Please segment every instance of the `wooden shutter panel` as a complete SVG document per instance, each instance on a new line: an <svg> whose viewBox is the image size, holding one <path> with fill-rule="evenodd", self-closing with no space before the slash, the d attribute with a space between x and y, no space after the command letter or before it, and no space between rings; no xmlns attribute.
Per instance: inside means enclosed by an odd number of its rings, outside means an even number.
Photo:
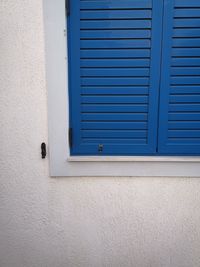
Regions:
<svg viewBox="0 0 200 267"><path fill-rule="evenodd" d="M165 154L200 154L200 0L172 0L166 2L164 13L164 27L163 31L164 35L163 40L163 52L161 90L160 106L159 145L159 152Z"/></svg>
<svg viewBox="0 0 200 267"><path fill-rule="evenodd" d="M70 5L69 28L70 92L71 126L73 130L73 143L71 151L72 155L119 155L152 154L156 152L157 130L157 118L159 85L162 21L162 13L163 3L159 0L109 0L105 1L99 0L73 0Z"/></svg>

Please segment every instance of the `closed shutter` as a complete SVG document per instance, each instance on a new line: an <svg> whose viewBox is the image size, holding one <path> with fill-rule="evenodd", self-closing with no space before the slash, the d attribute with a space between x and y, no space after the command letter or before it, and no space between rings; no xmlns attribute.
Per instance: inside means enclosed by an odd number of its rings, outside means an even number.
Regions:
<svg viewBox="0 0 200 267"><path fill-rule="evenodd" d="M166 2L164 14L163 42L161 86L159 132L159 145L158 149L161 154L200 154L200 0L171 0Z"/></svg>
<svg viewBox="0 0 200 267"><path fill-rule="evenodd" d="M125 155L152 154L156 152L158 103L162 26L162 13L163 3L159 0L81 0L73 0L70 4L69 28L70 92L71 126L73 130L73 143L71 151L72 155Z"/></svg>

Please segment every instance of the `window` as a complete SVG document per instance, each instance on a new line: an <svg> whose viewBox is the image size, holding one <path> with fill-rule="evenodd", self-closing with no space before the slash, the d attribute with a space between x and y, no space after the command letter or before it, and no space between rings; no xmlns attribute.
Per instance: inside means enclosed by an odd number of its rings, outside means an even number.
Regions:
<svg viewBox="0 0 200 267"><path fill-rule="evenodd" d="M69 140L68 129L73 126L73 112L76 108L72 104L69 109L69 97L70 99L70 104L74 103L73 95L68 96L68 62L72 63L72 54L67 55L65 0L44 0L44 20L45 42L46 66L46 78L48 94L48 117L49 139L50 173L51 176L155 176L183 176L198 177L200 172L200 157L188 156L178 156L160 156L154 153L150 154L143 152L127 156L123 153L106 156L105 151L105 145L101 155L96 150L99 143L92 148L97 157L92 154L86 153L80 156L70 155ZM162 107L165 111L164 104L159 106L160 99L166 97L161 95L160 87L155 81L159 84L161 72L165 72L164 67L168 68L168 64L163 65L163 71L159 67L163 58L162 53L159 54L160 60L156 57L152 55L152 46L149 54L146 54L145 58L149 58L154 59L155 68L149 68L145 75L138 72L137 76L141 79L145 76L156 78L152 81L159 92L160 93L156 95L149 82L147 92L153 92L151 100L158 98L157 103L157 109L160 109L157 114L162 112ZM152 44L153 38L160 41L155 43L154 52L156 53L162 46L162 39L158 36L152 34L154 22L156 28L159 29L158 20L159 16L161 16L160 20L164 22L161 12L157 18L157 21L153 20L154 15L155 5L160 1L155 1L151 7L146 9L150 11L152 19L146 19L151 22L149 32ZM178 19L177 23L185 22L189 23L180 28L180 32L188 29L187 34L198 33L198 23L193 30L194 22L197 23L199 19L191 19L189 16L188 19ZM176 76L186 77L191 75L193 82L198 76L198 65L193 67L179 67L183 71L182 75L177 68ZM187 51L188 55L184 57L177 54L177 58L198 62L198 47L194 48L188 49L183 48L177 51ZM185 110L188 112L180 112L178 113L198 114L198 110L189 110L200 107L197 102L191 102L184 105L190 108ZM198 85L191 85L191 94L180 91L181 96L195 94L195 98L198 94ZM71 19L73 15L74 2L79 3L79 0L71 1L71 13L69 19ZM199 6L197 1L189 1L192 6L189 11ZM119 75L128 78L123 68L119 68L120 69ZM104 72L104 75L113 76L117 78L117 74L110 75L110 68L105 69L109 72ZM73 146L76 141L76 131L73 127ZM97 1L90 0L81 2L95 3L100 2L103 4L106 1ZM165 17L168 16L167 12L172 14L168 4L168 9L165 7ZM171 44L163 40L163 50ZM197 38L182 38L191 41L195 39L198 45L198 35ZM160 29L162 36L165 28L165 22ZM198 134L198 128L187 132ZM180 1L186 9L188 1ZM198 135L193 135L190 139L198 140ZM128 3L128 1L124 1L116 0L116 3ZM127 21L137 21L141 21L141 19L127 19ZM81 79L77 72L73 79ZM70 81L72 80L72 70L70 64ZM134 0L129 2L139 3L146 2ZM148 103L154 107L154 102L148 100ZM158 127L155 127L155 132L158 138ZM115 29L116 33L124 29ZM152 139L157 145L157 142L152 135ZM113 18L113 26L117 20ZM135 29L135 33L139 34L139 30ZM67 31L69 38L72 33ZM179 107L184 106L181 102ZM162 80L163 86L166 82ZM160 12L157 5L158 14ZM190 16L192 13L186 12ZM139 39L135 38L130 37L130 39ZM186 89L187 85L181 90ZM71 28L70 24L67 28ZM167 53L163 54L167 57ZM194 75L191 71L195 71ZM153 118L151 126L154 122ZM76 23L79 24L79 19ZM128 112L124 111L125 115ZM103 20L98 19L99 22ZM106 2L112 2L108 0Z"/></svg>
<svg viewBox="0 0 200 267"><path fill-rule="evenodd" d="M70 58L69 63L70 87L70 126L72 130L72 138L71 155L200 155L200 150L200 12L200 2L196 0L173 0L169 1L153 0L116 0L108 0L104 1L96 0L77 0L71 2L68 28L69 36L69 50Z"/></svg>

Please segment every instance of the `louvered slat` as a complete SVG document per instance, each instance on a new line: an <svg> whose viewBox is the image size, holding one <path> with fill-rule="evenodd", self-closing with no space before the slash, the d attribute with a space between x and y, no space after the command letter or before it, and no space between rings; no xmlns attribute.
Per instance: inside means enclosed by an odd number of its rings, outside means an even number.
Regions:
<svg viewBox="0 0 200 267"><path fill-rule="evenodd" d="M120 77L118 76L125 77L148 77L150 72L149 73L149 68L82 68L81 71L81 76L84 77Z"/></svg>
<svg viewBox="0 0 200 267"><path fill-rule="evenodd" d="M173 67L171 68L171 72L172 76L186 76L184 75L193 76L197 76L195 75L199 76L200 74L200 66L180 66L178 67Z"/></svg>
<svg viewBox="0 0 200 267"><path fill-rule="evenodd" d="M81 59L88 59L93 58L97 59L106 58L112 59L110 58L129 58L127 59L134 58L132 59L141 58L149 58L150 56L150 49L146 48L148 49L113 49L115 50L107 49L91 49L93 50L87 49L82 49L81 52Z"/></svg>
<svg viewBox="0 0 200 267"><path fill-rule="evenodd" d="M175 3L175 7L183 8L188 7L188 8L192 8L197 7L195 8L200 8L200 4L199 0L176 0Z"/></svg>
<svg viewBox="0 0 200 267"><path fill-rule="evenodd" d="M184 95L190 94L195 95L193 94L198 94L199 92L199 85L191 85L187 86L183 85L185 86L179 85L174 85L175 86L171 86L170 90L172 95L173 94L177 94L175 95L182 94L186 94Z"/></svg>
<svg viewBox="0 0 200 267"><path fill-rule="evenodd" d="M136 9L134 10L115 10L109 9L111 10L103 10L81 11L80 17L82 20L103 19L143 19L150 19L151 17L151 10Z"/></svg>
<svg viewBox="0 0 200 267"><path fill-rule="evenodd" d="M170 103L169 106L169 111L176 112L188 112L186 111L193 112L198 112L200 111L200 107L199 103L193 103L189 102L191 103Z"/></svg>
<svg viewBox="0 0 200 267"><path fill-rule="evenodd" d="M124 39L129 39L134 38L132 39L143 38L150 38L150 30L118 30L112 31L114 30L103 30L99 31L93 30L82 30L81 33L81 39L91 39L89 40L98 39L113 39L117 38Z"/></svg>
<svg viewBox="0 0 200 267"><path fill-rule="evenodd" d="M97 113L84 113L82 116L82 120L85 121L121 121L147 121L147 113L135 113L131 114L119 113L101 113L103 114Z"/></svg>
<svg viewBox="0 0 200 267"><path fill-rule="evenodd" d="M148 86L144 87L146 86L137 87L139 86L132 86L114 87L116 86L108 87L92 87L94 86L88 87L82 87L82 92L81 90L82 95L114 95L120 95L124 96L127 95L131 96L136 95L148 95L149 91L149 90Z"/></svg>
<svg viewBox="0 0 200 267"><path fill-rule="evenodd" d="M81 48L86 49L108 49L123 48L127 49L128 48L150 48L150 40L148 39L144 39L120 40L122 39L115 40L111 40L105 39L107 40L81 40ZM184 41L187 42L188 42L188 40ZM174 44L177 45L178 47L178 44ZM184 44L185 43L181 44L184 45Z"/></svg>
<svg viewBox="0 0 200 267"><path fill-rule="evenodd" d="M175 18L177 19L174 19L173 24L174 22L174 28L199 28L200 26L200 18L186 18L188 19L182 18L183 19L179 18Z"/></svg>
<svg viewBox="0 0 200 267"><path fill-rule="evenodd" d="M122 139L130 138L128 139L132 138L132 139L136 138L136 141L139 137L140 138L146 139L147 137L147 131L145 130L128 130L130 131L122 130L114 131L114 132L111 130L88 130L90 129L83 131L83 137L86 138L91 138L89 139L96 138L107 138L111 139L112 137L115 141L118 138L124 138Z"/></svg>
<svg viewBox="0 0 200 267"><path fill-rule="evenodd" d="M123 86L145 86L149 84L149 78L139 77L140 78L136 77L114 77L115 78L109 77L100 77L94 78L95 77L91 77L87 78L82 78L81 81L81 85L84 86ZM198 79L197 83L199 81ZM194 81L195 83L195 80Z"/></svg>
<svg viewBox="0 0 200 267"><path fill-rule="evenodd" d="M92 29L98 30L103 29L103 30L116 29L151 29L151 20L147 19L141 20L142 19L126 20L122 20L124 19L118 20L99 20L93 19L95 20L82 20L80 23L81 30L85 30L87 29L91 30Z"/></svg>
<svg viewBox="0 0 200 267"><path fill-rule="evenodd" d="M152 8L151 1L145 0L136 0L132 1L130 0L122 1L124 0L116 1L108 0L106 1L81 1L80 5L80 9L82 10L86 10L107 9L124 9L139 8L137 9L146 8Z"/></svg>
<svg viewBox="0 0 200 267"><path fill-rule="evenodd" d="M103 96L95 96L91 95L89 96L83 96L81 97L83 105L84 104L114 104L124 104L124 103L129 104L142 103L140 104L147 103L148 103L148 97L146 96L124 96L120 95L110 96L109 95Z"/></svg>
<svg viewBox="0 0 200 267"><path fill-rule="evenodd" d="M97 68L115 68L130 67L136 68L140 67L143 68L150 67L150 60L148 59L123 59L119 58L121 59L82 59L80 63L81 67L84 68L92 67Z"/></svg>
<svg viewBox="0 0 200 267"><path fill-rule="evenodd" d="M147 123L145 122L112 122L114 121L110 122L93 122L87 121L89 122L83 122L82 121L81 126L83 130L87 129L100 130L104 129L113 130L136 130L134 129L139 130L147 129Z"/></svg>
<svg viewBox="0 0 200 267"><path fill-rule="evenodd" d="M102 103L104 104L82 104L81 107L82 112L91 112L89 113L96 112L104 112L102 113L109 112L117 112L115 113L122 112L126 113L141 112L148 112L148 105L146 104L137 104L135 103L134 105L130 104L108 104ZM200 111L200 108L199 109Z"/></svg>

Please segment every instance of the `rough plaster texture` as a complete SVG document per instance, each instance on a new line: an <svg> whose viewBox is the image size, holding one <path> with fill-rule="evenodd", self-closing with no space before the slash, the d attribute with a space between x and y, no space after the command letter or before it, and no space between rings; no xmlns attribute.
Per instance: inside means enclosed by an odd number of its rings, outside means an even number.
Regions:
<svg viewBox="0 0 200 267"><path fill-rule="evenodd" d="M48 159L42 160L40 156L40 145L42 141L47 142L47 93L45 85L43 25L42 10L42 0L0 0L0 134L0 267L200 267L200 180L187 178L54 178L50 178L48 174Z"/></svg>

